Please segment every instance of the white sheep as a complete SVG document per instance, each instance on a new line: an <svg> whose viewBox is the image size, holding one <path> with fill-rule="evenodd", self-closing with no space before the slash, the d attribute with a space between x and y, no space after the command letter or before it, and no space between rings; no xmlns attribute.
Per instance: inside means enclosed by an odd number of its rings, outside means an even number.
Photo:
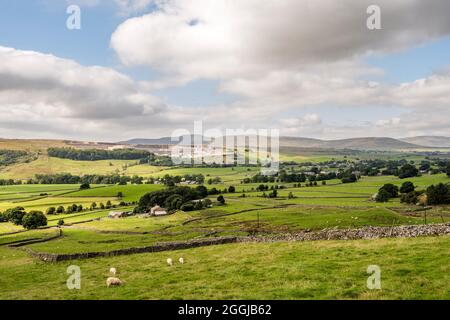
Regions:
<svg viewBox="0 0 450 320"><path fill-rule="evenodd" d="M170 266L174 265L173 264L173 260L170 258L167 259L167 264Z"/></svg>
<svg viewBox="0 0 450 320"><path fill-rule="evenodd" d="M109 277L106 281L107 287L114 286L119 286L123 284L123 282L118 278L113 277Z"/></svg>
<svg viewBox="0 0 450 320"><path fill-rule="evenodd" d="M113 268L109 268L111 269L109 270L111 274L116 275L117 271L116 268L112 267Z"/></svg>
<svg viewBox="0 0 450 320"><path fill-rule="evenodd" d="M184 259L185 258L181 257L180 256L179 261L180 264L184 264Z"/></svg>

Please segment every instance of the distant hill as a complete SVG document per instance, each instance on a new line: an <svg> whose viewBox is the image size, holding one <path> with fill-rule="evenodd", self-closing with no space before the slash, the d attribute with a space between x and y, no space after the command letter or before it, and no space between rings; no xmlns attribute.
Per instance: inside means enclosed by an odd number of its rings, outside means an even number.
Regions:
<svg viewBox="0 0 450 320"><path fill-rule="evenodd" d="M421 148L422 146L406 142L391 138L381 137L374 137L358 138L335 140L324 140L303 138L285 137L280 137L280 147L292 147L311 148L334 149L344 149L367 150L393 150L414 149Z"/></svg>
<svg viewBox="0 0 450 320"><path fill-rule="evenodd" d="M164 138L152 139L145 139L139 138L127 140L125 141L117 142L117 144L139 145L169 145L174 144L177 142L172 142L170 137L162 137Z"/></svg>
<svg viewBox="0 0 450 320"><path fill-rule="evenodd" d="M367 150L392 150L415 149L423 148L424 146L403 141L391 138L380 137L355 138L351 139L331 140L323 140L310 138L294 137L280 137L280 147L309 148L332 149L344 149ZM171 145L176 144L176 142L172 142L170 136L157 139L133 139L126 141L118 142L119 144L142 145Z"/></svg>
<svg viewBox="0 0 450 320"><path fill-rule="evenodd" d="M431 147L438 148L440 147L445 148L450 148L450 137L438 136L419 136L415 137L405 138L399 139L402 141L427 147Z"/></svg>
<svg viewBox="0 0 450 320"><path fill-rule="evenodd" d="M202 137L199 135L191 135L190 140L185 138L189 138L189 135L186 136L180 136L179 139L180 140L176 141L172 141L172 137L165 137L153 139L147 139L139 138L127 140L125 141L117 142L117 144L128 145L146 145L150 146L159 145L173 145L178 144L178 141L187 141L186 142L190 141L189 142L189 144L193 142L195 138L201 139ZM210 141L206 138L206 137L204 138L204 142Z"/></svg>

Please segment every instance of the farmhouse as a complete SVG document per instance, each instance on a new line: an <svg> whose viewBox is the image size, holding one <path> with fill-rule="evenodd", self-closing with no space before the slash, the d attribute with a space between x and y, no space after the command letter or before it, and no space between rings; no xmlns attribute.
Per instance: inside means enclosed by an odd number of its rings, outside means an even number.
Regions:
<svg viewBox="0 0 450 320"><path fill-rule="evenodd" d="M153 216L161 216L166 215L168 214L166 209L159 207L161 206L155 205L157 206L152 207L150 213Z"/></svg>
<svg viewBox="0 0 450 320"><path fill-rule="evenodd" d="M118 211L111 211L110 213L109 211L108 217L114 219L122 218L128 215L127 214L126 212Z"/></svg>

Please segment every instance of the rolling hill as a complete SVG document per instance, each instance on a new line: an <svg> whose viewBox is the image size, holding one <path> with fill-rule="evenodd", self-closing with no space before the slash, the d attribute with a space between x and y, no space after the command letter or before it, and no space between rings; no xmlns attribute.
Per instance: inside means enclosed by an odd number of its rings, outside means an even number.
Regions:
<svg viewBox="0 0 450 320"><path fill-rule="evenodd" d="M438 136L418 136L416 137L405 138L399 139L402 141L427 147L441 148L450 148L450 137Z"/></svg>
<svg viewBox="0 0 450 320"><path fill-rule="evenodd" d="M310 138L294 137L280 137L280 147L310 148L323 149L338 149L373 150L390 150L419 149L424 147L424 146L411 143L391 138L381 137L375 137L357 138L337 140L323 140ZM160 144L170 145L175 144L170 137L165 137L158 139L135 139L119 142L120 144L141 145L162 145Z"/></svg>
<svg viewBox="0 0 450 320"><path fill-rule="evenodd" d="M280 147L293 147L310 148L333 149L344 149L367 150L394 150L413 149L422 148L422 146L406 142L391 138L381 137L374 137L358 138L335 140L324 140L304 138L284 137L280 137Z"/></svg>

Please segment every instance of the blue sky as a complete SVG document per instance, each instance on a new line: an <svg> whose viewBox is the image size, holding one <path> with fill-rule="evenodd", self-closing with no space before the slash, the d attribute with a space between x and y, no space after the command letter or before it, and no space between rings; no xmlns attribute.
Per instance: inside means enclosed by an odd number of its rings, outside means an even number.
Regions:
<svg viewBox="0 0 450 320"><path fill-rule="evenodd" d="M70 2L53 0L18 0L12 1L2 0L0 14L0 46L13 48L17 50L29 50L52 55L60 58L73 60L83 66L103 66L127 75L137 83L165 79L164 75L155 68L155 64L137 64L125 66L122 62L117 51L111 48L111 36L121 24L134 16L138 17L158 9L149 5L144 9L127 15L119 12L118 7L113 1L98 0L97 5L81 5L82 13L82 30L69 30L65 27L67 18L66 9ZM392 52L388 50L374 54L363 54L359 62L367 67L374 67L383 70L383 75L369 75L362 78L383 84L393 86L403 83L411 83L420 78L425 78L450 70L450 36L443 36L431 41L422 40ZM232 82L230 78L211 77L207 79L201 76L193 76L191 80L181 84L152 90L148 92L170 106L194 110L237 104L241 102L249 104L247 96L241 95L239 90L223 90L222 84ZM280 109L278 117L297 118L301 120L305 115L316 114L320 116L322 124L345 127L352 124L362 125L371 121L386 120L402 116L411 111L400 104L371 105L367 102L365 108L356 108L352 105L331 103L327 101L313 105L307 104L301 107ZM261 104L271 99L253 102ZM84 0L84 4L97 1Z"/></svg>

